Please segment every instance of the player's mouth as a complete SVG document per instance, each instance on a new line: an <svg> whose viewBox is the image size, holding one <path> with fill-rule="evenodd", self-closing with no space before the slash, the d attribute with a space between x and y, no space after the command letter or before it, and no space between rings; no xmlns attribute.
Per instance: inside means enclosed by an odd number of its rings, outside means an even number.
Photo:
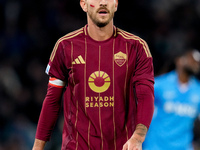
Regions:
<svg viewBox="0 0 200 150"><path fill-rule="evenodd" d="M104 16L108 14L110 12L106 9L100 9L98 12L99 15Z"/></svg>

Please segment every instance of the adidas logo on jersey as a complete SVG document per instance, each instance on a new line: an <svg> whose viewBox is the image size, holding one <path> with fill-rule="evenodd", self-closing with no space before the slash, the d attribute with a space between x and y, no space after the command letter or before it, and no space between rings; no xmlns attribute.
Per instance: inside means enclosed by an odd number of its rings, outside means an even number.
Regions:
<svg viewBox="0 0 200 150"><path fill-rule="evenodd" d="M77 58L71 63L74 64L85 64L85 62L81 55L79 55L78 58Z"/></svg>

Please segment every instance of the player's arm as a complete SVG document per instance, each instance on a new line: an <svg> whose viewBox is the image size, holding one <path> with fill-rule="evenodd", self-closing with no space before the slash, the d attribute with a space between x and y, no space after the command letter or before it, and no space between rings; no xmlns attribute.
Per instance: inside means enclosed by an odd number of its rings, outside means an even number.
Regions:
<svg viewBox="0 0 200 150"><path fill-rule="evenodd" d="M37 139L36 138L33 146L33 149L31 150L43 150L45 146L46 142L46 141L41 140Z"/></svg>
<svg viewBox="0 0 200 150"><path fill-rule="evenodd" d="M136 127L136 128L131 138L135 139L136 140L140 143L143 143L145 139L147 131L148 130L146 126L142 124L138 124Z"/></svg>
<svg viewBox="0 0 200 150"><path fill-rule="evenodd" d="M137 103L136 125L136 129L131 137L124 146L124 150L142 150L142 143L144 142L148 128L149 128L153 116L154 106L154 78L153 61L148 46L145 41L142 40L137 46L138 48L136 62L136 66L135 71L133 77L133 87L135 96Z"/></svg>
<svg viewBox="0 0 200 150"><path fill-rule="evenodd" d="M144 81L143 80L137 83L135 88L136 90L137 104L137 108L136 123L137 125L135 130L133 134L130 139L129 139L125 145L129 149L122 149L125 150L142 150L142 144L144 141L149 127L152 119L154 107L154 97L153 83L150 81ZM143 83L144 82L146 83Z"/></svg>
<svg viewBox="0 0 200 150"><path fill-rule="evenodd" d="M36 132L35 141L33 148L34 149L43 149L46 142L50 140L50 137L53 129L60 113L61 107L61 100L64 88L66 83L63 81L66 81L68 77L68 71L66 67L66 60L64 51L64 47L65 47L61 40L58 40L56 44L55 45L50 57L48 65L45 72L50 76L49 81L46 97L45 97L40 115Z"/></svg>
<svg viewBox="0 0 200 150"><path fill-rule="evenodd" d="M147 84L149 82L149 85L143 84L142 83L143 81L137 83L135 89L136 87L137 103L137 107L136 124L136 128L133 134L130 139L126 142L123 148L123 150L142 150L142 143L144 142L146 135L148 129L150 125L152 119L154 107L154 99L153 88L153 84L151 81L146 81Z"/></svg>
<svg viewBox="0 0 200 150"><path fill-rule="evenodd" d="M147 130L148 130L146 126L142 124L138 124L136 127L136 128L133 134L129 140L124 144L123 149L124 150L142 150L142 144L144 141L146 136Z"/></svg>
<svg viewBox="0 0 200 150"><path fill-rule="evenodd" d="M65 84L64 82L58 79L54 78L50 78L48 86L47 94L44 100L41 112L39 119L34 143L33 150L43 150L45 145L46 141L49 141L50 139L51 134L56 122L60 112L61 106L61 99L63 91Z"/></svg>
<svg viewBox="0 0 200 150"><path fill-rule="evenodd" d="M151 55L150 51L147 44L143 39L137 46L138 48L136 62L136 68L133 77L133 86L135 98L137 103L137 107L136 124L142 124L149 128L153 116L154 108L154 74L153 63L153 59Z"/></svg>

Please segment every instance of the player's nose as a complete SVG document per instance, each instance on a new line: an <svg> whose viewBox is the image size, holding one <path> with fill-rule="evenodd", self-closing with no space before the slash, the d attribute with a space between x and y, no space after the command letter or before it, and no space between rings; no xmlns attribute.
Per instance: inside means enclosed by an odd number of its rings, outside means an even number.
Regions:
<svg viewBox="0 0 200 150"><path fill-rule="evenodd" d="M108 0L100 0L100 6L105 5L103 6L107 6Z"/></svg>

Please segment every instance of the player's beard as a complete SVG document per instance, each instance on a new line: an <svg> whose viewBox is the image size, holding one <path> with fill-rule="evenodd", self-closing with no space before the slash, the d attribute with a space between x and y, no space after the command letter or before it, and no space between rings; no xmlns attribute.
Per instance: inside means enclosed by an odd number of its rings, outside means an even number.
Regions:
<svg viewBox="0 0 200 150"><path fill-rule="evenodd" d="M97 18L95 14L97 13L93 13L90 11L88 11L88 14L93 23L97 25L97 26L101 28L101 27L105 27L108 23L109 25L109 22L113 19L114 15L114 14L113 10L112 13L110 10L108 13L109 16L108 19L107 19L103 21L101 21L98 17Z"/></svg>

